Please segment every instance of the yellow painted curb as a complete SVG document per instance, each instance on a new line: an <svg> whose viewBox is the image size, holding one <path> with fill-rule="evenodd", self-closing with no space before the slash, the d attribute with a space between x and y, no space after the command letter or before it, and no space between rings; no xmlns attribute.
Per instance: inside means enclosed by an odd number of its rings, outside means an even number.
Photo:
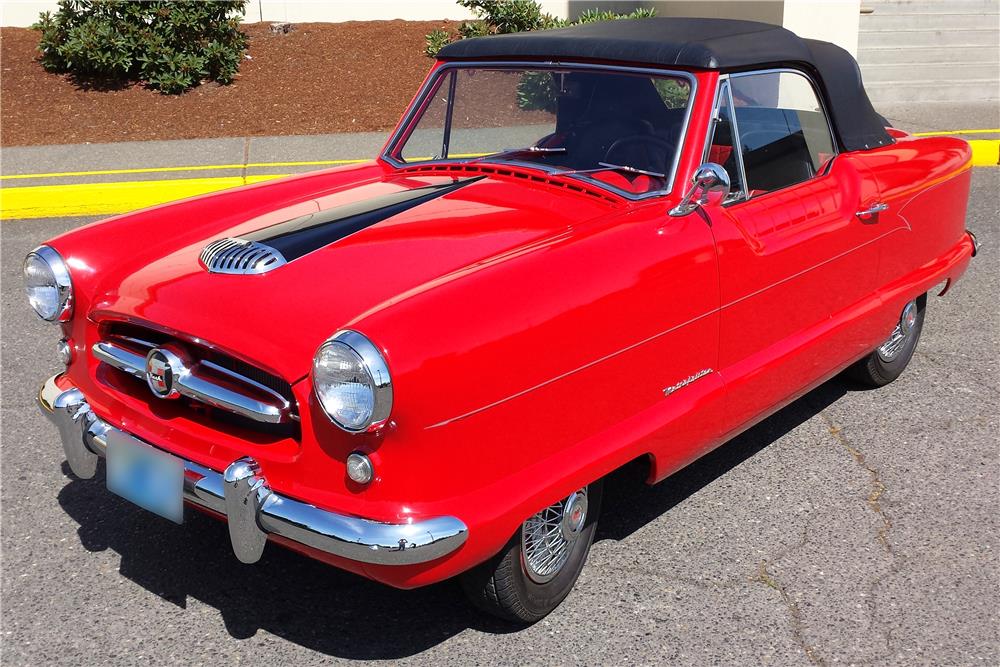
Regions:
<svg viewBox="0 0 1000 667"><path fill-rule="evenodd" d="M0 220L117 214L183 198L277 178L284 175L259 175L243 177L228 177L97 183L87 183L45 186L7 187L0 189Z"/></svg>
<svg viewBox="0 0 1000 667"><path fill-rule="evenodd" d="M920 137L939 136L961 135L968 134L1000 134L1000 128L995 128L991 129L965 129L945 131L936 131L912 133L912 136Z"/></svg>
<svg viewBox="0 0 1000 667"><path fill-rule="evenodd" d="M1000 165L1000 140L970 140L968 142L973 151L972 162L973 166L996 166Z"/></svg>

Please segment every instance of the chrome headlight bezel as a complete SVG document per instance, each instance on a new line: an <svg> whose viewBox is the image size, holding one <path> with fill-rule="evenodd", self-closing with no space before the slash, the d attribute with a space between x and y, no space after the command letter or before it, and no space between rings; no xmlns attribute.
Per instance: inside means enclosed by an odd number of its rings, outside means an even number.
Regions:
<svg viewBox="0 0 1000 667"><path fill-rule="evenodd" d="M388 422L393 402L393 388L389 368L380 350L365 336L357 331L344 329L338 332L321 344L314 355L312 374L313 391L318 404L326 415L336 426L349 433L360 433L376 431ZM367 374L366 382L372 392L373 405L369 415L362 424L346 424L325 403L320 389L319 362L324 350L332 346L342 346L345 350L357 357Z"/></svg>
<svg viewBox="0 0 1000 667"><path fill-rule="evenodd" d="M22 274L26 270L29 262L33 257L38 259L47 266L53 277L53 287L57 290L58 302L57 308L51 316L47 316L38 311L33 305L32 309L41 319L51 322L66 322L72 317L73 305L73 288L71 276L66 264L58 252L45 244L36 248L26 256L22 266Z"/></svg>

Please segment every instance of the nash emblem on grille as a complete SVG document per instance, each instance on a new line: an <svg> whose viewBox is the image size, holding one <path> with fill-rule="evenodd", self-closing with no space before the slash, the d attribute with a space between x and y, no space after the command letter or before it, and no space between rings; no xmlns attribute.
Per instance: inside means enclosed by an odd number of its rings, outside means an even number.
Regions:
<svg viewBox="0 0 1000 667"><path fill-rule="evenodd" d="M148 385L153 394L160 398L171 399L176 398L180 395L175 385L175 377L187 370L178 356L164 349L154 348L147 355L145 365L145 377Z"/></svg>

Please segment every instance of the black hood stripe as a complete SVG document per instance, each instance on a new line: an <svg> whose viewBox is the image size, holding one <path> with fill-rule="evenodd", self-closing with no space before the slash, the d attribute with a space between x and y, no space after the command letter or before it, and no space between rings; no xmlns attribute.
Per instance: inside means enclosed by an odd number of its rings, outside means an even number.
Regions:
<svg viewBox="0 0 1000 667"><path fill-rule="evenodd" d="M280 252L286 261L291 261L370 226L449 193L485 177L478 176L443 184L426 186L389 194L329 209L283 222L240 236L239 238L264 244Z"/></svg>

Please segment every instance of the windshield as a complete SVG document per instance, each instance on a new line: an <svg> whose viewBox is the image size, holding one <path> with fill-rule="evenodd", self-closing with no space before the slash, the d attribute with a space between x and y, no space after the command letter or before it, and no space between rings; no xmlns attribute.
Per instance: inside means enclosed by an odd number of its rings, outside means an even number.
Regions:
<svg viewBox="0 0 1000 667"><path fill-rule="evenodd" d="M686 118L691 86L686 77L592 70L456 67L445 69L436 77L409 127L388 151L388 156L407 165L436 160L531 163L556 172L571 173L635 195L663 190L668 185Z"/></svg>

